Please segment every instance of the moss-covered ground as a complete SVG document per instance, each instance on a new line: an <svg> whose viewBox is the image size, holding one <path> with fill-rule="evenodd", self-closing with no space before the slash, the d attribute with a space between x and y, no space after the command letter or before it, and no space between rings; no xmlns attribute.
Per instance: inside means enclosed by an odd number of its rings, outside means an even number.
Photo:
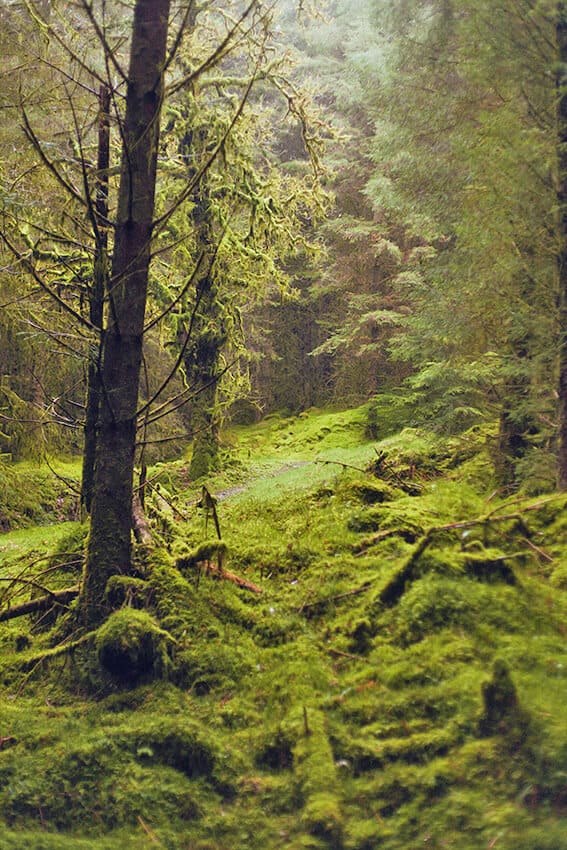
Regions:
<svg viewBox="0 0 567 850"><path fill-rule="evenodd" d="M492 486L487 433L479 429L445 442L410 429L379 443L365 438L365 411L313 412L291 419L276 418L231 432L223 471L205 483L215 502L189 480L186 459L152 469L145 501L156 548L139 553L139 577L114 581L108 591L116 612L94 636L73 629L73 603L56 618L54 611L0 622L0 848L91 850L162 847L171 850L413 850L418 847L461 850L567 850L567 498L553 495L501 497ZM79 580L85 527L70 523L11 532L0 538L0 613L43 591L70 586Z"/></svg>

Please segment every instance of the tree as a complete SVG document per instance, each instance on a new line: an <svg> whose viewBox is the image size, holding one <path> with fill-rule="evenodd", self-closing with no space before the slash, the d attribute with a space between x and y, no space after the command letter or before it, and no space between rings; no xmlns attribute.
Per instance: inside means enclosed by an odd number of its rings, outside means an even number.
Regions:
<svg viewBox="0 0 567 850"><path fill-rule="evenodd" d="M92 496L91 524L80 603L83 622L92 623L101 620L101 604L108 579L116 573L128 573L131 569L132 504L139 386L154 212L157 162L161 110L163 101L170 5L169 0L136 0L130 51L125 117L122 132L122 158L114 248L108 296L109 300L108 320L104 335L100 379L102 394L98 427Z"/></svg>
<svg viewBox="0 0 567 850"><path fill-rule="evenodd" d="M234 156L234 170L227 181L228 152L240 147L230 142L253 84L266 76L264 42L269 30L269 15L259 0L235 5L230 11L211 3L203 10L206 33L215 32L217 44L207 38L183 63L178 61L196 21L193 6L181 10L180 23L167 53L169 4L135 3L131 36L129 71L123 72L122 43L130 23L105 13L99 22L91 5L83 1L75 9L74 31L96 33L97 54L87 42L76 46L70 33L42 17L40 8L30 7L40 29L58 49L57 57L44 60L61 75L64 102L74 133L68 146L45 140L37 128L41 110L31 117L24 97L22 116L30 148L61 195L59 222L49 226L32 221L29 231L14 214L2 237L23 268L79 332L81 350L89 352L83 498L86 509L91 508L91 526L80 606L83 623L94 624L105 614L104 589L111 574L131 571L132 498L137 429L141 412L150 423L191 398L192 390L167 398L181 354L155 390L149 390L141 409L138 398L145 337L150 329L174 314L183 303L189 316L182 347L188 374L199 391L216 385L218 377L203 381L204 359L196 357L190 344L193 331L202 337L209 327L225 320L230 295L219 290L239 288L244 256L248 258L247 282L259 273L269 254L258 249L267 236L266 224L257 210L270 206L257 193L270 182L253 176L241 155ZM186 87L200 95L199 78L226 63L223 73L228 71L235 42L253 45L235 75L206 81L213 91L226 90L219 133L201 136L199 126L189 126L181 160L193 162L155 212L161 113L165 94L164 75L169 71L172 81L169 92L179 98ZM157 304L146 322L150 261L156 252L170 271L176 250L187 242L194 269L166 304ZM280 245L294 243L293 215L281 216L274 207ZM121 151L120 180L116 187L110 147L110 127L118 126ZM94 134L88 105L97 88L98 108ZM223 317L210 309L224 298ZM66 126L58 110L53 110L49 118ZM220 346L216 347L211 367L217 370ZM242 185L248 186L248 200L241 205ZM176 221L185 221L182 233L174 233ZM110 199L115 188L119 199L115 210ZM239 186L230 185L237 174L243 175ZM295 197L294 185L288 185L288 199ZM186 297L196 281L196 298ZM120 90L126 84L124 113ZM86 153L95 147L95 165ZM253 219L258 236L250 239ZM111 86L110 76L118 77L118 85ZM251 276L251 256L257 268ZM255 42L255 31L265 34Z"/></svg>
<svg viewBox="0 0 567 850"><path fill-rule="evenodd" d="M564 2L558 2L556 10L556 32L558 60L557 85L557 132L558 175L557 186L558 218L558 240L557 259L559 283L559 436L558 463L558 484L561 490L567 490L567 8Z"/></svg>
<svg viewBox="0 0 567 850"><path fill-rule="evenodd" d="M190 473L196 479L215 468L218 462L220 424L226 410L248 390L248 332L254 321L251 315L268 293L290 294L292 286L288 263L301 252L307 256L313 252L306 221L320 216L325 199L319 183L318 158L319 133L316 117L310 113L305 96L292 82L287 54L275 35L271 10L264 8L230 56L207 70L169 103L164 140L170 163L164 194L181 179L191 187L186 203L168 223L168 237L173 244L186 229L190 235L173 252L172 265L177 271L176 281L188 277L169 317L189 395L188 413L193 439ZM279 155L277 143L279 127L305 131L301 146L305 161L300 171L288 172ZM199 28L200 16L196 12L185 50L177 59L182 77L186 72L187 57L209 48ZM221 153L211 162L213 152Z"/></svg>

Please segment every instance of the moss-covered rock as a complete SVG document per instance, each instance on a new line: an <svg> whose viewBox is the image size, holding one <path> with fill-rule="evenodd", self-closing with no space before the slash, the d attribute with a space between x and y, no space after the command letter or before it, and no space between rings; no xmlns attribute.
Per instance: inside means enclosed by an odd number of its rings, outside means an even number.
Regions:
<svg viewBox="0 0 567 850"><path fill-rule="evenodd" d="M372 505L391 501L400 496L402 492L383 481L368 480L364 481L356 481L349 484L346 489L346 495L351 497L365 504Z"/></svg>
<svg viewBox="0 0 567 850"><path fill-rule="evenodd" d="M164 676L169 666L168 649L173 642L171 635L160 627L150 613L130 608L124 608L113 613L98 630L95 644L101 666L115 677L126 682L135 682L145 676Z"/></svg>
<svg viewBox="0 0 567 850"><path fill-rule="evenodd" d="M520 704L515 685L512 679L508 666L504 660L496 659L494 663L491 678L482 685L483 710L479 722L479 733L483 736L487 736L499 734L508 737L516 743L524 741L529 733L530 725L529 715Z"/></svg>

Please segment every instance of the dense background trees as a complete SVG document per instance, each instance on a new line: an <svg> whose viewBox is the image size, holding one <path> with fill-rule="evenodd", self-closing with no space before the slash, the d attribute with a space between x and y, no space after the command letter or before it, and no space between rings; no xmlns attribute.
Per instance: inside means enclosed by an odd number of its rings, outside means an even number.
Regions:
<svg viewBox="0 0 567 850"><path fill-rule="evenodd" d="M421 422L441 430L461 430L482 421L499 421L493 445L496 471L502 486L513 486L528 478L535 487L553 484L557 418L558 354L561 336L558 308L557 252L562 236L557 211L556 73L558 56L555 4L535 3L461 4L440 2L373 3L333 4L328 24L310 31L303 49L303 67L318 73L339 137L329 144L329 162L335 161L336 212L322 229L330 260L308 292L307 307L317 298L318 329L325 331L314 352L330 359L328 397L348 402L379 393L373 418L377 433Z"/></svg>
<svg viewBox="0 0 567 850"><path fill-rule="evenodd" d="M270 6L205 3L175 21L185 31L168 66L170 94L166 103L159 156L155 263L149 281L149 314L141 444L148 460L194 437L193 475L204 474L217 463L219 425L228 414L259 416L274 409L300 410L315 404L350 404L375 398L372 427L379 433L418 423L456 431L480 422L499 422L493 441L495 465L502 486L514 486L528 477L534 486L550 486L558 444L559 351L562 337L558 274L561 252L561 129L557 125L562 84L561 8L552 2L458 4L449 0L312 4L309 9L290 1ZM12 118L2 129L3 271L2 449L16 458L47 448L76 450L81 446L88 362L96 376L100 350L91 273L108 230L88 208L100 188L101 168L96 169L99 86L109 84L111 143L109 171L110 220L114 212L129 23L124 10L66 3L23 8L7 3L3 7L6 72L2 106ZM334 205L330 210L313 181L322 173ZM234 43L227 35L242 17Z"/></svg>

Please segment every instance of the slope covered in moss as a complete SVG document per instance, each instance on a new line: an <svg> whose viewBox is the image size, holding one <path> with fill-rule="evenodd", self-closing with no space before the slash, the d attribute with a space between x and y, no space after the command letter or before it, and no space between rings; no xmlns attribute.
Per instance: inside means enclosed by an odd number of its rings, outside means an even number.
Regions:
<svg viewBox="0 0 567 850"><path fill-rule="evenodd" d="M567 595L565 498L552 495L502 500L492 491L485 433L476 431L444 444L412 430L379 443L366 441L364 411L316 413L288 420L274 419L235 433L223 474L205 484L218 499L214 509L187 480L185 461L156 468L146 504L157 544L152 552L140 552L140 576L108 588L117 611L95 636L73 633L73 611L41 623L23 618L0 624L2 688L0 722L0 848L169 848L173 850L291 850L323 848L406 850L413 847L524 850L567 849L567 648L565 634ZM76 526L47 562L15 554L6 536L0 564L1 577L16 576L61 587L78 580L82 528ZM4 581L14 606L31 588ZM229 574L244 580L262 593L228 579ZM223 540L216 541L215 512Z"/></svg>

